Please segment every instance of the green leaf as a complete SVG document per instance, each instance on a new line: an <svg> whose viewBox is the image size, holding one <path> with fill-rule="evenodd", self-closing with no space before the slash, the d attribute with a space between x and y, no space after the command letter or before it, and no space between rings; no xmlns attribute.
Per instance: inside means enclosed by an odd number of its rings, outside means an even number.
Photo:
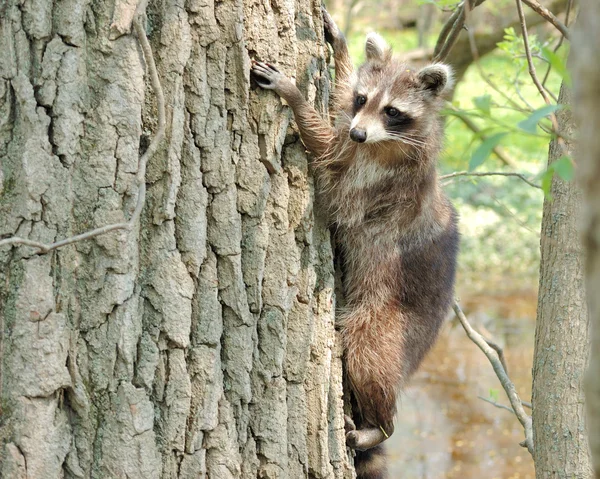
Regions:
<svg viewBox="0 0 600 479"><path fill-rule="evenodd" d="M556 104L554 105L547 105L536 110L526 119L518 123L518 127L528 133L535 134L537 131L537 126L540 121L547 116L561 108L561 105Z"/></svg>
<svg viewBox="0 0 600 479"><path fill-rule="evenodd" d="M490 115L491 105L491 95L488 94L476 97L473 98L473 102L476 108L488 115Z"/></svg>
<svg viewBox="0 0 600 479"><path fill-rule="evenodd" d="M543 55L549 62L553 69L559 74L566 85L570 87L572 85L570 73L567 68L565 60L559 55L553 51L543 46L542 51Z"/></svg>
<svg viewBox="0 0 600 479"><path fill-rule="evenodd" d="M567 156L563 156L552 163L541 176L541 185L545 195L551 199L550 192L554 174L558 175L563 181L571 181L574 177L575 170L572 158Z"/></svg>
<svg viewBox="0 0 600 479"><path fill-rule="evenodd" d="M545 196L550 196L550 192L552 180L554 172L552 168L550 167L542 174L541 179L541 186Z"/></svg>
<svg viewBox="0 0 600 479"><path fill-rule="evenodd" d="M492 151L499 143L508 133L506 132L502 132L493 135L484 140L474 152L471 158L469 165L469 171L473 170L482 164L488 158Z"/></svg>
<svg viewBox="0 0 600 479"><path fill-rule="evenodd" d="M565 155L551 164L551 167L562 180L567 181L571 181L574 176L574 167L573 162L571 158L566 156Z"/></svg>
<svg viewBox="0 0 600 479"><path fill-rule="evenodd" d="M489 392L489 396L492 401L497 402L499 397L499 391L496 389L490 389Z"/></svg>

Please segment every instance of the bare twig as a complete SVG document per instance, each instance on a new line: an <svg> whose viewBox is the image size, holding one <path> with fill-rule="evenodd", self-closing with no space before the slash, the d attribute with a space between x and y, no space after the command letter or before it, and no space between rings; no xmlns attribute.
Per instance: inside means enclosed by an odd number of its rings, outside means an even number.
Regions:
<svg viewBox="0 0 600 479"><path fill-rule="evenodd" d="M464 125L481 138L482 141L485 141L488 137L481 133L481 129L477 125L477 124L467 117L459 114L460 115L455 115ZM507 166L514 167L516 162L499 146L495 146L492 151L500 160L503 163ZM457 109L450 105L449 108L455 111L459 111Z"/></svg>
<svg viewBox="0 0 600 479"><path fill-rule="evenodd" d="M496 402L491 399L483 397L478 395L477 397L482 400L498 408L504 409L514 414L514 410L512 408Z"/></svg>
<svg viewBox="0 0 600 479"><path fill-rule="evenodd" d="M512 211L505 203L498 198L494 192L490 190L490 196L497 205L509 216L515 220L518 225L531 233L535 235L539 234L539 232L535 231L529 227L526 223L518 218L517 214Z"/></svg>
<svg viewBox="0 0 600 479"><path fill-rule="evenodd" d="M536 0L521 0L528 6L556 28L565 38L570 39L570 34L568 28L551 12L547 8L542 5Z"/></svg>
<svg viewBox="0 0 600 479"><path fill-rule="evenodd" d="M437 57L442 49L451 30L459 15L461 15L461 9L462 8L458 7L449 18L442 28L438 37L438 39L434 48L433 56Z"/></svg>
<svg viewBox="0 0 600 479"><path fill-rule="evenodd" d="M440 46L439 52L435 53L437 46L434 50L434 61L439 62L444 61L457 40L460 33L464 26L465 16L465 9L464 4L457 9L456 14L452 15L451 20L454 16L454 20L444 41Z"/></svg>
<svg viewBox="0 0 600 479"><path fill-rule="evenodd" d="M507 395L513 410L524 429L525 435L525 440L520 444L527 449L533 455L534 446L533 441L532 420L530 416L525 413L522 403L517 393L514 385L508 376L495 350L489 346L485 339L477 332L473 329L457 302L455 300L453 307L455 313L468 336L482 351L486 356L490 362L501 384Z"/></svg>
<svg viewBox="0 0 600 479"><path fill-rule="evenodd" d="M482 79L495 91L517 110L519 111L528 113L533 110L526 101L524 101L525 105L530 109L528 110L524 109L508 95L504 90L500 88L492 81L490 76L485 73L480 62L480 57L472 28L467 28L467 36L472 57ZM467 8L465 11L465 21L468 22L472 10Z"/></svg>
<svg viewBox="0 0 600 479"><path fill-rule="evenodd" d="M491 348L495 350L502 365L506 373L508 374L508 369L503 350L498 344L493 341L486 338L483 338L486 342Z"/></svg>
<svg viewBox="0 0 600 479"><path fill-rule="evenodd" d="M544 87L538 79L530 48L527 27L523 9L522 0L516 0L516 4L521 26L522 33L526 57L527 59L529 73L533 82L540 93L544 101L548 106L553 104L548 96ZM554 133L558 135L559 131L558 121L555 113L551 113L550 116ZM562 149L564 149L564 142L559 135L557 140Z"/></svg>
<svg viewBox="0 0 600 479"><path fill-rule="evenodd" d="M518 81L521 71L519 70L516 75L515 81L513 83L518 94L520 99L526 104L529 105L529 104L521 93L519 88ZM556 95L546 86L544 81L540 82L544 88L546 92L552 99L556 103L558 103L558 99ZM552 66L550 62L546 59L538 54L536 55L531 55L536 58L537 58L547 64L551 68ZM516 57L521 58L526 57L523 55L519 55ZM531 111L535 109L531 107Z"/></svg>
<svg viewBox="0 0 600 479"><path fill-rule="evenodd" d="M465 25L466 11L474 8L482 4L486 0L464 0L460 7L459 6L443 27L434 50L434 62L440 62L445 60L458 38Z"/></svg>
<svg viewBox="0 0 600 479"><path fill-rule="evenodd" d="M519 78L521 73L520 69L516 74L515 78L513 82L513 85L518 96L521 101L529 108L530 112L534 111L535 109L528 101L524 96L521 91L519 84Z"/></svg>
<svg viewBox="0 0 600 479"><path fill-rule="evenodd" d="M44 254L56 249L78 242L90 239L114 231L121 230L132 231L140 215L145 202L146 193L145 174L148 161L154 154L165 135L166 122L165 103L162 87L158 75L151 47L147 38L142 21L143 13L139 8L133 21L134 27L143 52L152 87L156 97L158 114L158 128L148 148L139 160L136 178L138 185L138 197L133 214L127 222L112 224L97 228L90 231L49 244L18 237L12 237L0 241L0 246L13 245L19 245L32 247L38 249L40 254ZM141 5L146 3L141 1Z"/></svg>
<svg viewBox="0 0 600 479"><path fill-rule="evenodd" d="M565 24L568 28L572 6L573 0L568 0L565 17ZM552 68L552 64L549 64L545 73L544 77L542 81L542 85L546 86L545 85L549 77L550 72ZM562 34L553 50L555 54L563 43L565 38Z"/></svg>
<svg viewBox="0 0 600 479"><path fill-rule="evenodd" d="M541 189L541 186L534 183L523 175L519 173L509 172L477 172L461 171L449 174L443 175L438 178L441 180L463 176L472 176L476 177L493 176L500 176L515 177L519 178L525 182L529 185L536 188Z"/></svg>
<svg viewBox="0 0 600 479"><path fill-rule="evenodd" d="M483 397L478 395L477 397L482 400L489 403L498 408L505 409L509 411L514 414L514 410L512 408L496 402L491 399ZM530 409L532 408L531 403L525 401L521 401L521 404L525 407L529 408Z"/></svg>

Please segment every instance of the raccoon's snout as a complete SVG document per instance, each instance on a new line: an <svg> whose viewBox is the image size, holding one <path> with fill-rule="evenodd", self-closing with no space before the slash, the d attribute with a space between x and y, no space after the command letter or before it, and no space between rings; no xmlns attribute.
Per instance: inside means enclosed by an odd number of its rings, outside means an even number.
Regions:
<svg viewBox="0 0 600 479"><path fill-rule="evenodd" d="M367 134L365 130L357 128L352 128L350 131L350 138L354 141L361 143L365 142L367 138Z"/></svg>

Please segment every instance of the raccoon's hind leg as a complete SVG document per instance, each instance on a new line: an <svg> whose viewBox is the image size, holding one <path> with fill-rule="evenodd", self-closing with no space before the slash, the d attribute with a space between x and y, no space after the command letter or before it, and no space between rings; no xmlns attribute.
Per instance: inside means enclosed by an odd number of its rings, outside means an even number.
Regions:
<svg viewBox="0 0 600 479"><path fill-rule="evenodd" d="M266 89L271 89L283 97L293 110L295 119L298 126L303 143L316 157L323 157L330 147L335 137L334 130L316 111L305 99L294 83L273 66L267 63L254 61L251 70L258 85Z"/></svg>
<svg viewBox="0 0 600 479"><path fill-rule="evenodd" d="M358 429L347 431L346 438L348 446L361 450L366 450L386 440L393 433L397 393L402 379L403 361L403 336L401 314L396 304L388 305L375 309L360 305L345 313L342 319L342 335L344 343L346 370L358 407L359 414Z"/></svg>

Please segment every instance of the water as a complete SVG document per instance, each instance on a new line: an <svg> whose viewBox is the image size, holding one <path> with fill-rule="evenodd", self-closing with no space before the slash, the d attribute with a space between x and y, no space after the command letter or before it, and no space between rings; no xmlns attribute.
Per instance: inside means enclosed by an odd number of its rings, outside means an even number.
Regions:
<svg viewBox="0 0 600 479"><path fill-rule="evenodd" d="M522 427L514 414L485 402L477 397L495 398L497 402L505 405L509 403L486 357L468 338L457 320L453 317L444 326L438 342L404 392L400 401L395 433L386 443L390 465L390 478L397 479L535 479L533 463L527 450L518 445L524 438ZM475 296L461 300L461 306L475 328L504 348L509 373L522 400L531 401L531 373L534 339L536 295L534 291L501 296Z"/></svg>

